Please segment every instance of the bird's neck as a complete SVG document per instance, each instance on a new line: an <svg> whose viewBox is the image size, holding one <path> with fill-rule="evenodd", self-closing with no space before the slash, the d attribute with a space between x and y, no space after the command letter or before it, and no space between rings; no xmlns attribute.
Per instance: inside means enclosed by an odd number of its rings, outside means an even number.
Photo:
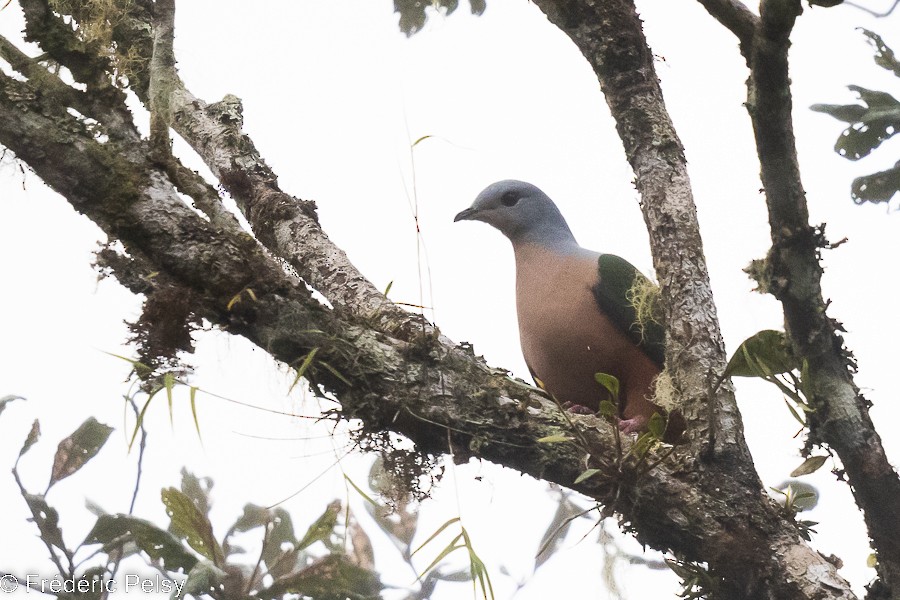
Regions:
<svg viewBox="0 0 900 600"><path fill-rule="evenodd" d="M515 253L539 251L547 251L562 254L567 254L577 251L580 247L568 226L564 221L557 225L523 232L519 235L511 239Z"/></svg>

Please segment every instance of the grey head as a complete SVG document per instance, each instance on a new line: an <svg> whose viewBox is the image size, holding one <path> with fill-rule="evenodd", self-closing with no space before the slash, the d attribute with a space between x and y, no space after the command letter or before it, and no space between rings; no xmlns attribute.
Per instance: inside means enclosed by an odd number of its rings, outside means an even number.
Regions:
<svg viewBox="0 0 900 600"><path fill-rule="evenodd" d="M455 216L454 222L465 220L478 220L493 226L510 239L514 247L521 243L534 244L550 247L565 247L578 246L564 218L555 204L544 192L530 183L514 180L504 180L489 185L478 195L472 205Z"/></svg>

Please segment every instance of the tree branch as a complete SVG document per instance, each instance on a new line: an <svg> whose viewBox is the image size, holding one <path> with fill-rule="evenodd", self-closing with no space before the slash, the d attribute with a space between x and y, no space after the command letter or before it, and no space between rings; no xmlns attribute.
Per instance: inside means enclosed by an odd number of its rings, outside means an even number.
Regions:
<svg viewBox="0 0 900 600"><path fill-rule="evenodd" d="M173 96L172 92L177 80L173 45L174 41L174 28L175 6L174 0L155 0L152 28L153 38L153 49L149 64L149 108L151 113L150 132L150 140L151 150L158 160L164 160L171 155L171 141L169 135L169 128L173 119L171 100Z"/></svg>
<svg viewBox="0 0 900 600"><path fill-rule="evenodd" d="M749 10L741 0L698 0L705 9L724 26L737 36L742 49L742 54L747 55L752 44L753 38L759 22L759 17Z"/></svg>
<svg viewBox="0 0 900 600"><path fill-rule="evenodd" d="M308 284L322 293L334 307L363 315L386 330L405 329L411 334L434 334L434 329L417 315L412 315L393 304L357 270L340 248L334 245L319 225L314 202L293 197L280 189L277 176L261 157L252 140L242 131L243 117L240 99L229 95L219 102L210 104L192 94L175 73L170 101L173 113L172 127L190 144L233 198L253 229L255 235L271 252L287 261ZM129 16L112 34L121 54L148 57L152 54L154 41L152 30L146 27L152 17L145 0L136 1ZM143 102L148 103L148 71L140 68L146 61L136 61L129 77L132 88ZM73 12L75 19L88 18L85 14Z"/></svg>
<svg viewBox="0 0 900 600"><path fill-rule="evenodd" d="M802 12L800 0L762 0L761 21L750 55L751 72L747 106L753 126L761 167L761 176L768 206L772 243L761 285L782 303L786 328L797 356L804 360L807 372L804 383L816 412L809 413L810 444L825 443L836 451L842 463L857 504L863 511L869 534L878 555L878 571L889 596L900 591L900 502L900 480L887 458L880 439L868 414L869 403L860 393L852 378L855 365L838 332L836 323L828 317L821 289L822 268L819 263L821 249L827 247L823 229L810 226L805 193L802 185L791 118L792 103L788 65L789 37L796 19Z"/></svg>

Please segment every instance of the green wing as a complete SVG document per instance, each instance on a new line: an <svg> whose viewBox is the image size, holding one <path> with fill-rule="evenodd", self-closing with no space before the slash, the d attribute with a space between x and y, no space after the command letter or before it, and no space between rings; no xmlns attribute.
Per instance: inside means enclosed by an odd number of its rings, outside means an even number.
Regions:
<svg viewBox="0 0 900 600"><path fill-rule="evenodd" d="M665 342L665 334L661 321L661 313L658 297L658 289L632 265L620 257L609 254L601 254L598 260L599 281L592 289L596 300L601 309L623 333L627 335L640 349L660 367L664 366Z"/></svg>

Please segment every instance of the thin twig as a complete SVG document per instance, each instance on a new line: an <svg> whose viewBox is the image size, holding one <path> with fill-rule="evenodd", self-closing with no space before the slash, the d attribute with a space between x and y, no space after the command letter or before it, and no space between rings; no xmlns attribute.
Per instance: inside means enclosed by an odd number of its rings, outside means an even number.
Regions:
<svg viewBox="0 0 900 600"><path fill-rule="evenodd" d="M900 5L900 0L895 0L893 5L886 12L882 13L878 13L866 7L860 5L853 2L845 1L844 5L852 7L865 12L876 18L882 18L891 15L898 5Z"/></svg>
<svg viewBox="0 0 900 600"><path fill-rule="evenodd" d="M46 540L42 531L40 538L47 548L51 559L57 567L59 575L65 579L74 576L74 566L72 558L66 550L61 549L68 559L70 568L68 574L63 566L50 541ZM34 513L27 499L28 493L21 480L16 466L13 466L12 473L22 496L31 511L36 525L41 516Z"/></svg>

